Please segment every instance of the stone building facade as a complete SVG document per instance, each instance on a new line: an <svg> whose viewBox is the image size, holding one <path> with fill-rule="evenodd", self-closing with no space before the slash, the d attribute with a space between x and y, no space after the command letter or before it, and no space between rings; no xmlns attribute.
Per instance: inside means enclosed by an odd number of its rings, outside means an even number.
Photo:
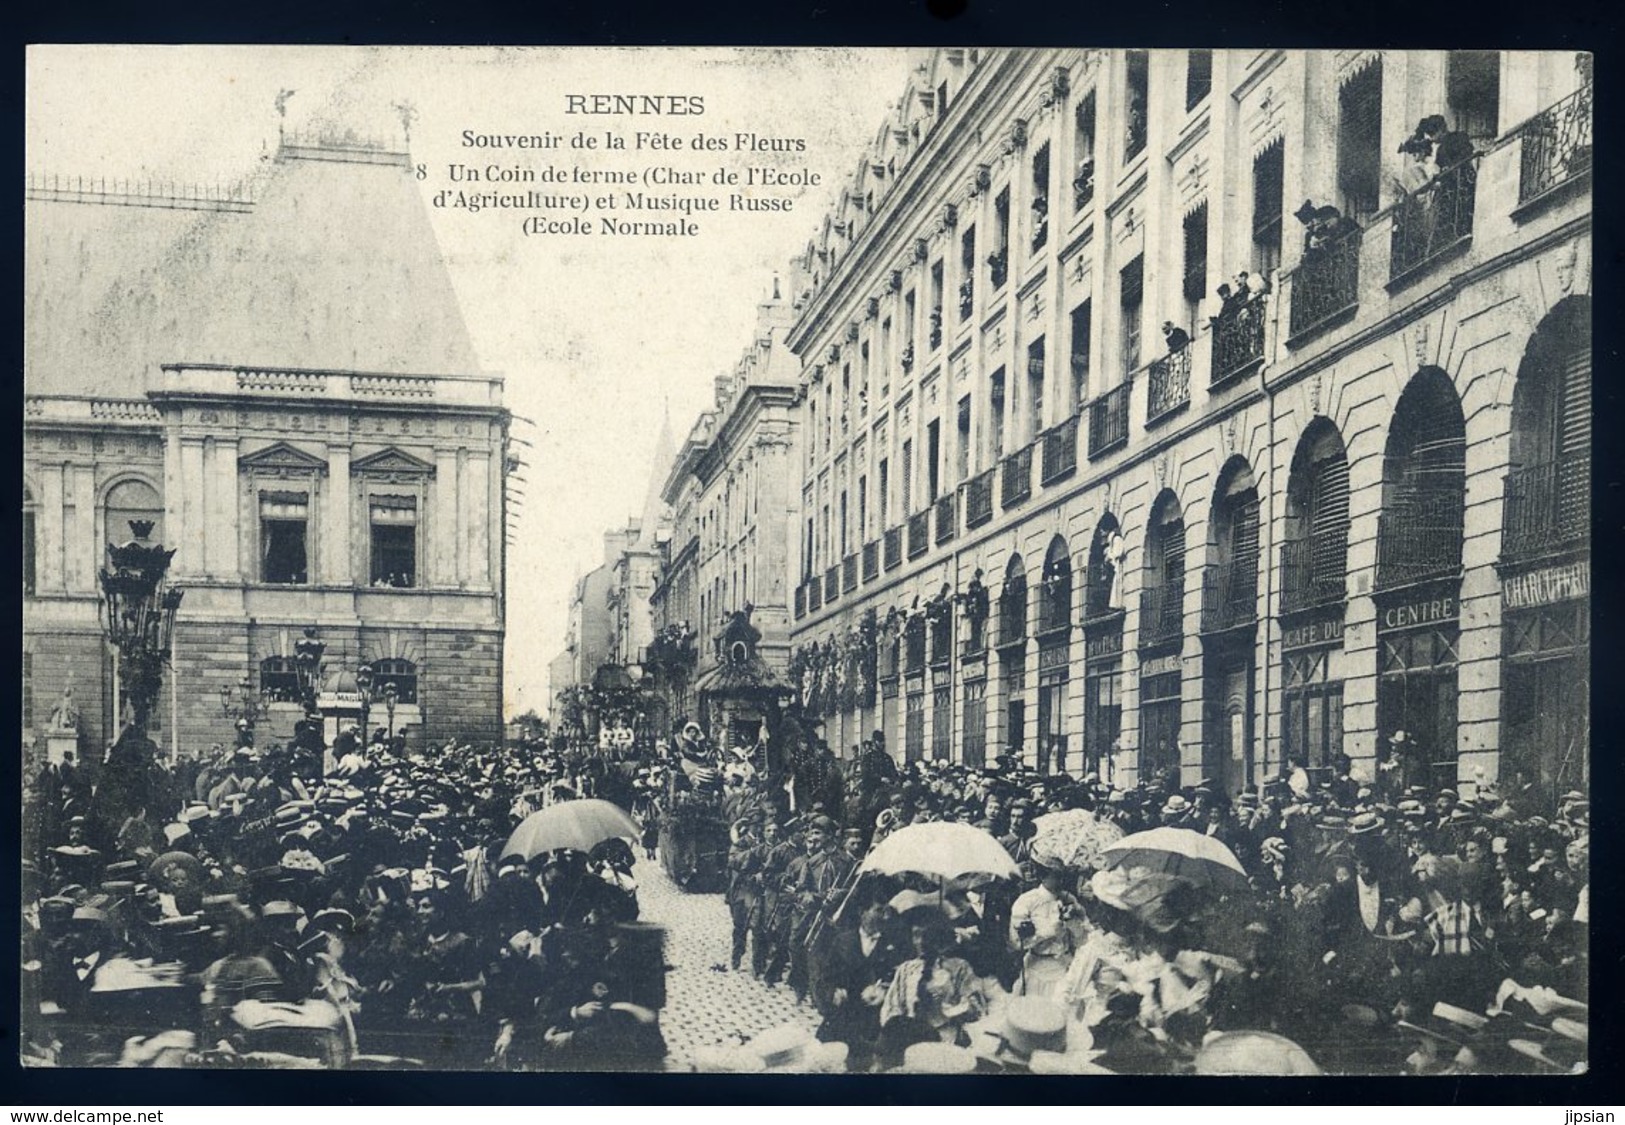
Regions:
<svg viewBox="0 0 1625 1125"><path fill-rule="evenodd" d="M672 716L693 715L728 744L753 743L761 715L730 705L719 705L714 714L702 713L700 690L713 681L725 657L720 639L731 617L750 606L750 624L762 634L755 650L765 668L777 676L787 667L790 626L790 526L795 513L797 403L800 364L785 344L794 312L776 284L773 296L759 306L755 336L732 371L715 381L715 406L697 419L662 483L662 495L672 514L671 551L653 599L657 625L674 644L680 645L681 673L663 677Z"/></svg>
<svg viewBox="0 0 1625 1125"><path fill-rule="evenodd" d="M1030 763L1127 782L1169 769L1235 790L1279 775L1292 760L1320 769L1345 752L1363 775L1470 785L1524 768L1553 793L1587 780L1591 153L1589 59L1568 54L1458 51L948 51L927 57L805 257L810 274L789 343L803 361L803 454L792 643L802 693L829 716L831 744L843 751L874 728L898 756L983 761L1008 749ZM1400 147L1435 113L1469 159L1446 170L1409 168Z"/></svg>
<svg viewBox="0 0 1625 1125"><path fill-rule="evenodd" d="M130 539L129 518L153 519L153 539L176 549L169 581L185 592L153 738L172 753L194 754L231 735L219 692L246 677L267 705L261 740L286 740L300 712L292 669L293 643L311 625L326 644L324 688L338 704L364 661L398 689L395 725L414 744L500 739L508 421L500 377L479 370L405 152L318 139L286 140L245 191L173 196L124 189L87 191L37 179L29 184L24 433L24 744L36 736L62 686L71 682L83 713L81 751L95 755L117 732L121 710L113 660L98 621L98 571L109 543ZM381 704L369 718L388 722Z"/></svg>

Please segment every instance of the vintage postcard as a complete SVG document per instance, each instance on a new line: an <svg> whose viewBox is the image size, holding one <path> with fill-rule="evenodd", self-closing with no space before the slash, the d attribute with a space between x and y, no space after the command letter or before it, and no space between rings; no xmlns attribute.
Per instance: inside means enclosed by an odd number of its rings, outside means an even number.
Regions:
<svg viewBox="0 0 1625 1125"><path fill-rule="evenodd" d="M1592 148L1591 56L1506 50L482 48L40 45L27 52L23 546L22 1059L26 1066L937 1074L1580 1074L1588 1059Z"/></svg>

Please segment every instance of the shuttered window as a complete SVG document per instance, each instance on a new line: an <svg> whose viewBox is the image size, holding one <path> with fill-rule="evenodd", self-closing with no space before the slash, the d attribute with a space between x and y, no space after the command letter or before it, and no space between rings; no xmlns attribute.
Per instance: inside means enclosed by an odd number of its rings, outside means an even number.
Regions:
<svg viewBox="0 0 1625 1125"><path fill-rule="evenodd" d="M1311 554L1312 578L1316 583L1340 581L1345 575L1349 518L1349 467L1340 444L1330 440L1328 454L1312 465L1311 508L1309 515L1309 532L1312 544Z"/></svg>
<svg viewBox="0 0 1625 1125"><path fill-rule="evenodd" d="M1339 92L1339 117L1337 143L1338 184L1345 214L1358 219L1374 214L1379 206L1379 178L1384 165L1381 141L1382 93L1382 60L1378 57L1344 83Z"/></svg>
<svg viewBox="0 0 1625 1125"><path fill-rule="evenodd" d="M1206 288L1208 248L1208 206L1204 201L1183 220L1184 254L1183 296L1193 305L1201 301Z"/></svg>
<svg viewBox="0 0 1625 1125"><path fill-rule="evenodd" d="M1584 527L1589 520L1591 429L1591 352L1583 342L1579 349L1568 354L1562 365L1558 443L1564 469L1559 474L1559 520L1561 526Z"/></svg>
<svg viewBox="0 0 1625 1125"><path fill-rule="evenodd" d="M1254 248L1253 271L1266 276L1280 265L1284 203L1284 140L1277 139L1255 157L1253 167L1253 199L1252 240Z"/></svg>

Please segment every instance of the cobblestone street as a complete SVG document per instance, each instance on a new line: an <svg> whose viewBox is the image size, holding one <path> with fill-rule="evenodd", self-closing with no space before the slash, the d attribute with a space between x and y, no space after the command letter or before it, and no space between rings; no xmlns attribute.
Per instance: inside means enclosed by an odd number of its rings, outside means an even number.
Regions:
<svg viewBox="0 0 1625 1125"><path fill-rule="evenodd" d="M666 927L666 961L672 967L667 976L667 1004L661 1015L661 1026L669 1047L668 1070L690 1071L695 1050L709 1046L736 1043L771 1028L795 1022L814 1030L820 1019L811 1004L799 1005L787 984L770 988L752 977L747 966L736 973L728 967L731 935L731 917L721 894L687 894L677 889L657 863L640 860L634 870L642 920Z"/></svg>

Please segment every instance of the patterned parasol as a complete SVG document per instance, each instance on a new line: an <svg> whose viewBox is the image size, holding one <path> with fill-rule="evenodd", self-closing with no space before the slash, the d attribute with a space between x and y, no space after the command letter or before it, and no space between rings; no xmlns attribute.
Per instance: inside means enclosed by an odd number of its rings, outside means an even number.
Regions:
<svg viewBox="0 0 1625 1125"><path fill-rule="evenodd" d="M1036 832L1031 845L1032 858L1046 866L1098 869L1106 866L1106 849L1124 838L1122 827L1087 810L1073 809L1047 814L1033 822Z"/></svg>

